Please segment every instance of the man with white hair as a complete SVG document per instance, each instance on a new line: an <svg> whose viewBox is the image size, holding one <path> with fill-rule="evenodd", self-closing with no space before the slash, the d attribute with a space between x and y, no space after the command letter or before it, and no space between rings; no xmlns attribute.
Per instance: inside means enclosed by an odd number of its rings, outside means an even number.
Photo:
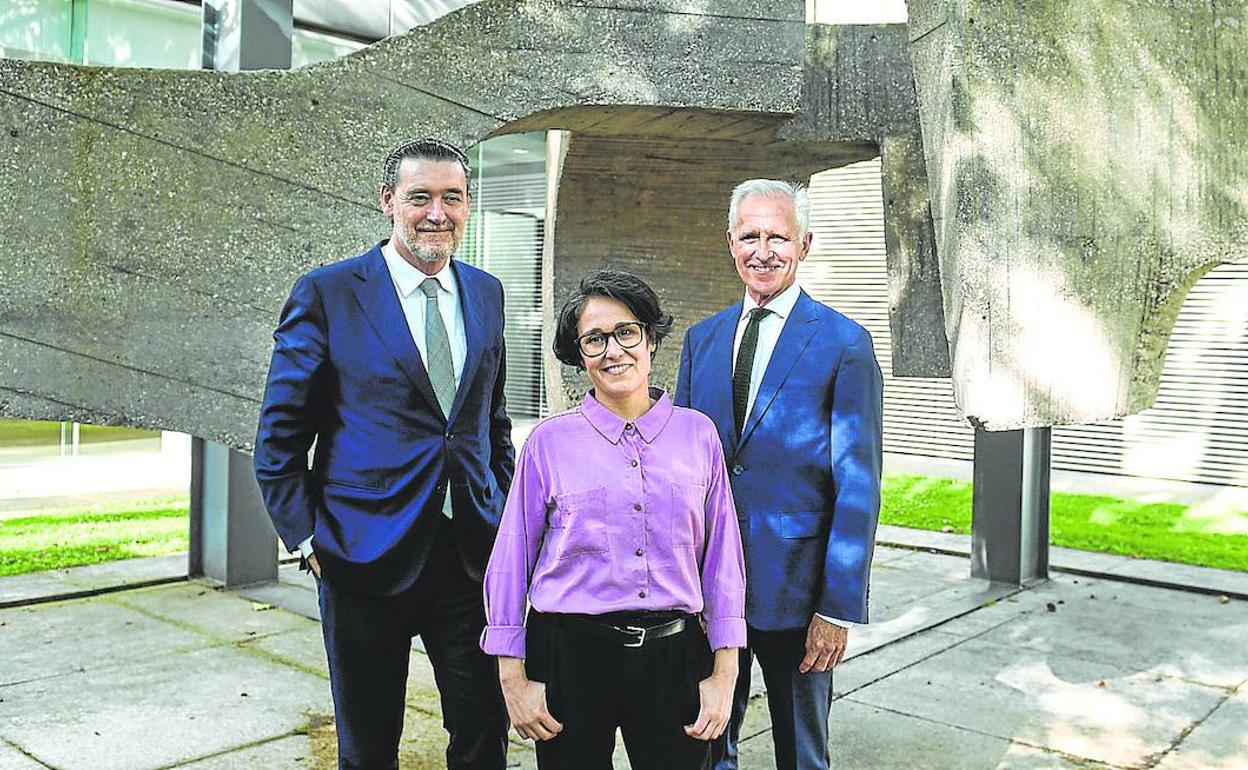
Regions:
<svg viewBox="0 0 1248 770"><path fill-rule="evenodd" d="M878 515L882 453L882 379L868 332L857 323L811 298L796 282L798 268L810 251L809 197L802 185L760 178L737 185L731 198L726 242L745 289L743 300L691 327L685 336L675 402L702 411L715 421L722 441L742 532L746 566L748 645L742 650L731 722L715 749L716 770L737 769L737 744L749 694L752 661L757 658L766 681L777 770L825 770L828 766L828 717L832 696L832 670L844 657L850 624L867 622L868 579Z"/></svg>

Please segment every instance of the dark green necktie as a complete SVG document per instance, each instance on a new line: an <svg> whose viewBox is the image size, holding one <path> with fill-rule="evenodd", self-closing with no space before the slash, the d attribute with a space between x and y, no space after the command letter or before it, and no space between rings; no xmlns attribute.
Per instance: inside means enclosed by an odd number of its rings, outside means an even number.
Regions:
<svg viewBox="0 0 1248 770"><path fill-rule="evenodd" d="M425 321L426 339L426 368L442 411L448 419L454 402L456 390L452 355L448 333L438 306L436 295L440 285L436 278L428 277L419 285L426 297Z"/></svg>
<svg viewBox="0 0 1248 770"><path fill-rule="evenodd" d="M755 308L749 312L749 319L738 350L733 376L733 405L735 425L738 437L741 436L746 416L750 387L751 374L758 340L759 326L763 318L773 311L763 308Z"/></svg>

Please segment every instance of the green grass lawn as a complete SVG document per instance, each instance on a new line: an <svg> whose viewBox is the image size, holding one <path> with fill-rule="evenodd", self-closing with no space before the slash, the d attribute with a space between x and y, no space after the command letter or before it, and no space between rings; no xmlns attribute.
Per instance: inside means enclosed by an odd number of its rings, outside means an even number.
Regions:
<svg viewBox="0 0 1248 770"><path fill-rule="evenodd" d="M59 422L23 420L0 418L0 447L31 446L47 446L55 448L60 444L61 426ZM81 424L79 438L82 444L104 443L105 442L160 437L160 431L140 430L114 426L101 426Z"/></svg>
<svg viewBox="0 0 1248 770"><path fill-rule="evenodd" d="M188 508L185 500L173 499L141 504L131 504L115 510L76 510L0 519L0 576L69 567L135 557L159 555L188 550Z"/></svg>
<svg viewBox="0 0 1248 770"><path fill-rule="evenodd" d="M1052 545L1248 572L1248 511L1222 511L1198 516L1188 505L1173 503L1149 503L1106 496L1056 493L1051 497L1050 530ZM972 485L968 482L902 474L885 474L880 523L923 529L970 533Z"/></svg>
<svg viewBox="0 0 1248 770"><path fill-rule="evenodd" d="M1148 503L1105 496L1054 493L1051 504L1051 538L1053 545L1235 570L1248 571L1248 511L1226 511L1198 516L1186 505L1170 503ZM78 510L0 519L0 576L122 559L179 552L189 548L186 499L168 499L140 505L131 504L113 509ZM881 523L923 529L970 533L972 488L968 482L901 474L885 475Z"/></svg>

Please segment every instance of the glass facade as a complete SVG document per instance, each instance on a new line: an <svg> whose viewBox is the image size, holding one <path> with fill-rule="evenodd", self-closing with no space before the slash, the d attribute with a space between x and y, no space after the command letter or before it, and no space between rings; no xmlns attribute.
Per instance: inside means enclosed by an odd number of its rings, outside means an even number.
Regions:
<svg viewBox="0 0 1248 770"><path fill-rule="evenodd" d="M67 62L72 61L73 25L73 3L68 0L9 0L0 6L0 56L16 59L34 59Z"/></svg>
<svg viewBox="0 0 1248 770"><path fill-rule="evenodd" d="M465 236L462 259L497 276L503 285L506 299L507 395L509 413L516 417L536 418L546 413L541 344L542 310L540 293L546 208L545 132L534 132L492 138L476 145L470 152L477 187L473 203L474 212Z"/></svg>

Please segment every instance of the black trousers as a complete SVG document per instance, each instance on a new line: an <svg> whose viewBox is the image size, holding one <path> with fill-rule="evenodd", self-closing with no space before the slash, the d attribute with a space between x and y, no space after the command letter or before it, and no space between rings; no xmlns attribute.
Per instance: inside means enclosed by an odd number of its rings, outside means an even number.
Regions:
<svg viewBox="0 0 1248 770"><path fill-rule="evenodd" d="M447 770L503 770L506 763L507 712L501 695L495 658L483 654L477 644L485 623L481 585L467 576L458 552L451 523L443 521L426 566L412 588L394 597L369 596L335 585L329 573L320 585L320 608L335 708L340 768L355 770L391 770L398 767L398 748L404 721L406 686L412 636L421 635L433 669L443 711L443 727L451 734L446 754Z"/></svg>
<svg viewBox="0 0 1248 770"><path fill-rule="evenodd" d="M531 611L526 626L526 671L530 679L547 683L547 703L552 715L563 724L563 731L551 740L536 742L537 766L542 770L611 770L617 727L621 730L632 770L703 770L710 767L710 743L688 737L682 728L695 722L700 706L698 683L711 674L714 659L697 619L690 619L683 634L648 641L634 649L552 622L551 616ZM669 613L656 618L654 613L614 613L596 617L623 625L651 626L680 613Z"/></svg>

